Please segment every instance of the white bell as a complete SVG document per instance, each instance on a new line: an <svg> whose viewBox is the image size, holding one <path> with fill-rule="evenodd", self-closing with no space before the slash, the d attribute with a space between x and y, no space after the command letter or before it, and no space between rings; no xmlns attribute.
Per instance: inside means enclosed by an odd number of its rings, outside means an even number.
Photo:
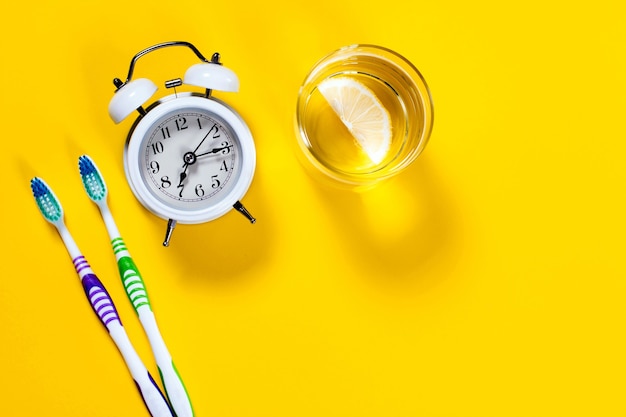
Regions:
<svg viewBox="0 0 626 417"><path fill-rule="evenodd" d="M119 123L134 111L143 105L157 90L157 86L150 80L145 78L141 78L129 82L116 91L109 104L108 110L110 116L115 123Z"/></svg>
<svg viewBox="0 0 626 417"><path fill-rule="evenodd" d="M183 81L186 84L205 88L215 90L230 92L237 92L239 89L239 81L237 75L231 70L219 64L213 63L200 63L191 66L185 73Z"/></svg>

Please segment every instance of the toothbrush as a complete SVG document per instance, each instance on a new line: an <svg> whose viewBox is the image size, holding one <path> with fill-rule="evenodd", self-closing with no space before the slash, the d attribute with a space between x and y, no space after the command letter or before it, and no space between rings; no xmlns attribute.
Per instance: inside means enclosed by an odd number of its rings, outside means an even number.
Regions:
<svg viewBox="0 0 626 417"><path fill-rule="evenodd" d="M47 184L40 178L35 177L31 181L31 188L38 207L44 218L56 227L67 249L91 306L115 343L127 365L148 410L153 417L173 417L172 411L165 398L133 347L123 326L112 299L102 283L94 273L86 259L82 254L66 226L63 219L63 210L59 201Z"/></svg>
<svg viewBox="0 0 626 417"><path fill-rule="evenodd" d="M166 394L177 417L192 417L194 414L188 394L158 328L157 324L143 280L120 234L107 204L107 188L103 177L92 159L86 155L79 157L79 169L84 187L89 197L99 208L111 241L113 251L116 257L121 278L129 299L136 311L152 348Z"/></svg>

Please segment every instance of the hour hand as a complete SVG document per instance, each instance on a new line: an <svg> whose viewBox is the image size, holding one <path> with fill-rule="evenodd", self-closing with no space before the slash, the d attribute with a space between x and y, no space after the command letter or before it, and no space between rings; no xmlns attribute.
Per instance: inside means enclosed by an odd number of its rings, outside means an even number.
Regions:
<svg viewBox="0 0 626 417"><path fill-rule="evenodd" d="M180 174L179 183L176 187L180 189L179 196L181 199L184 188L184 181L187 177L186 170L187 172L188 167L196 162L196 155L192 152L188 152L183 155L183 159L184 163L182 167L184 170Z"/></svg>
<svg viewBox="0 0 626 417"><path fill-rule="evenodd" d="M185 171L181 172L180 174L180 178L179 183L176 187L180 189L179 196L180 197L182 198L182 194L184 189L184 180L185 180L187 176L186 172L185 172L187 167L185 165Z"/></svg>
<svg viewBox="0 0 626 417"><path fill-rule="evenodd" d="M215 148L206 152L194 155L197 157L203 156L211 154L216 154L224 150L230 149L233 145L226 145L228 146L224 146L216 148Z"/></svg>

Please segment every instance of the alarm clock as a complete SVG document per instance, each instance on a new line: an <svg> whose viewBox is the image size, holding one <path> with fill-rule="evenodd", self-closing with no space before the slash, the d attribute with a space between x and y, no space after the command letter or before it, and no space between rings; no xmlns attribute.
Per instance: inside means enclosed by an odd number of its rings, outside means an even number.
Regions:
<svg viewBox="0 0 626 417"><path fill-rule="evenodd" d="M157 44L141 51L132 58L126 82L116 77L113 81L116 90L108 109L111 119L117 124L135 112L139 113L128 134L124 150L124 167L127 180L135 197L150 212L168 221L163 245L168 247L176 223L193 224L208 222L222 216L234 208L254 224L256 220L240 201L248 190L253 178L256 162L255 145L249 128L239 114L227 104L213 96L214 91L237 92L240 84L235 73L221 64L219 53L214 53L209 61L189 42L176 41ZM148 53L171 46L188 47L201 60L185 71L184 77L164 81L165 88L174 89L174 93L144 106L157 90L157 86L147 78L132 79L136 61ZM178 92L175 88L183 85L201 87L203 92Z"/></svg>

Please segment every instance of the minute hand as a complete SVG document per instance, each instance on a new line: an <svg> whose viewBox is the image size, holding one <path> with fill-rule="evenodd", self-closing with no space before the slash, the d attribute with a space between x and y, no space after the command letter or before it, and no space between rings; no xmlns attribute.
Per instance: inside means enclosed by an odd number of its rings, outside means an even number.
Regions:
<svg viewBox="0 0 626 417"><path fill-rule="evenodd" d="M213 129L214 128L211 128L208 133L204 136L200 142L196 147L193 152L195 155L195 153L200 147L204 142L209 135Z"/></svg>

